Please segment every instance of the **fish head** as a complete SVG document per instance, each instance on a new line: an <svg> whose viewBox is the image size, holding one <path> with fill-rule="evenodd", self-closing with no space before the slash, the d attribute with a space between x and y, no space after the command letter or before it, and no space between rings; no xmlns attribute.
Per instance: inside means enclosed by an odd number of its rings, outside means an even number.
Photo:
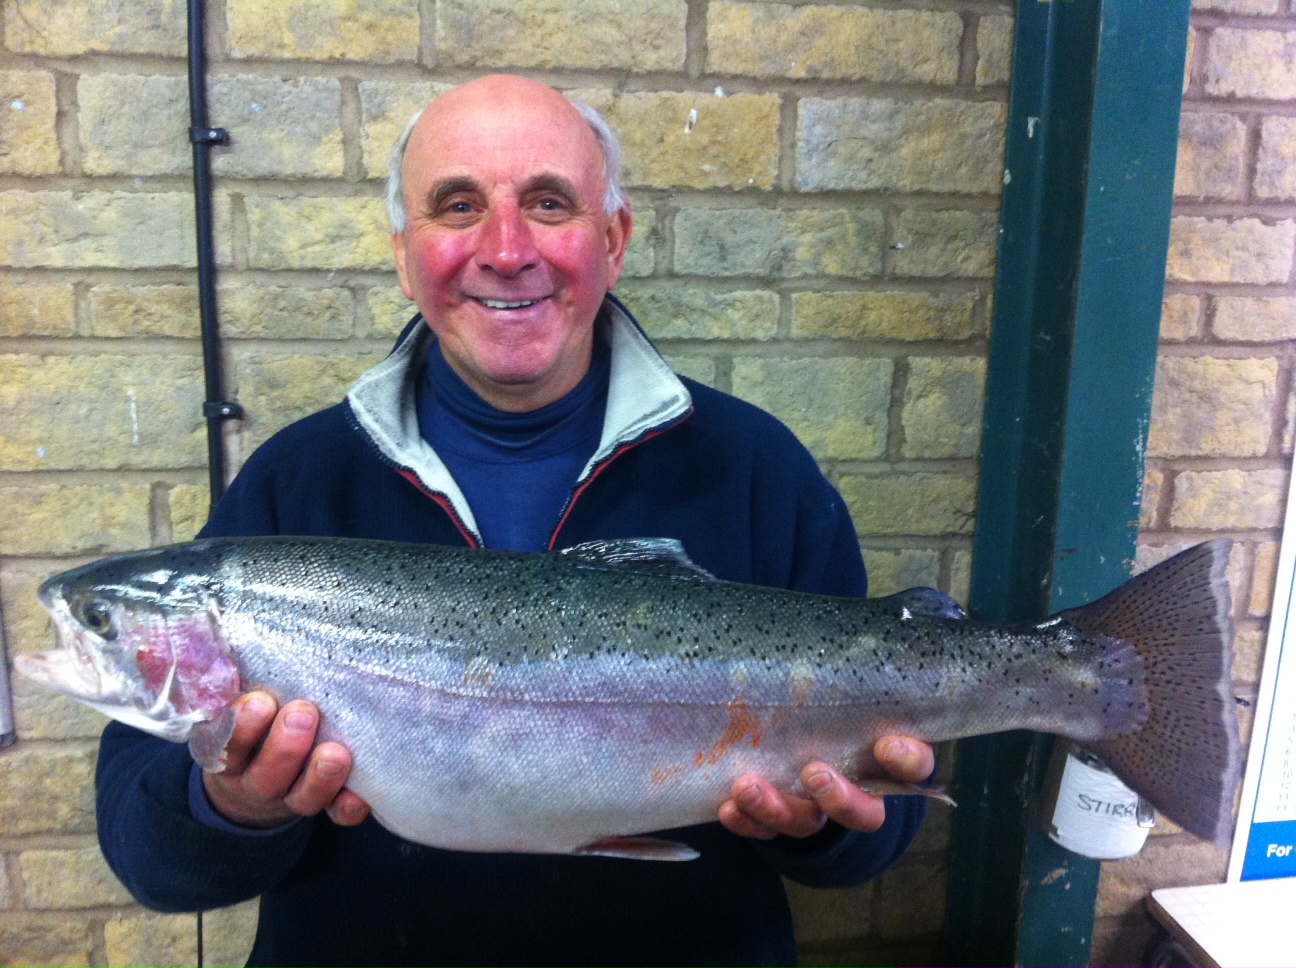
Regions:
<svg viewBox="0 0 1296 968"><path fill-rule="evenodd" d="M15 656L15 667L24 675L124 723L172 741L186 741L195 724L216 718L242 692L238 664L220 635L218 591L212 579L176 563L162 549L108 558L55 576L41 584L39 599L52 618L60 641L58 649Z"/></svg>

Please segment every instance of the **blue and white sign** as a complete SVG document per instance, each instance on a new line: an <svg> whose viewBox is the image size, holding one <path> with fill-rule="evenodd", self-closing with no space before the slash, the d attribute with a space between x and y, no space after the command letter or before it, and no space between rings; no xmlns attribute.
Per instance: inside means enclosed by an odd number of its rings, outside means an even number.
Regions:
<svg viewBox="0 0 1296 968"><path fill-rule="evenodd" d="M1272 613L1238 822L1229 866L1228 881L1296 877L1296 593L1296 492L1289 493Z"/></svg>

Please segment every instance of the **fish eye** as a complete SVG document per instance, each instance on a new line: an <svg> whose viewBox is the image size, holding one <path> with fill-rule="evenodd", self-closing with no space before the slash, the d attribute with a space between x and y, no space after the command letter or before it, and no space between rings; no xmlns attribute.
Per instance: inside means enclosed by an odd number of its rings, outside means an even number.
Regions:
<svg viewBox="0 0 1296 968"><path fill-rule="evenodd" d="M82 617L87 627L103 638L110 640L116 638L116 633L113 628L110 613L106 603L95 601L86 605L82 611Z"/></svg>

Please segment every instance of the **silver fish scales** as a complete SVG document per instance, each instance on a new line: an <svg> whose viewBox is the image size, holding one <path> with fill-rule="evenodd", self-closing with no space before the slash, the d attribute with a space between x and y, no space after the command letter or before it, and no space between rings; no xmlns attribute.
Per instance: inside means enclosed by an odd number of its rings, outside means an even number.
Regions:
<svg viewBox="0 0 1296 968"><path fill-rule="evenodd" d="M325 538L210 539L106 559L48 580L40 593L59 630L63 648L21 659L20 670L129 724L189 745L204 767L217 769L233 724L229 703L253 687L316 703L321 711L321 738L349 746L355 762L348 784L391 831L413 841L452 849L588 853L683 858L683 848L626 837L713 819L736 776L753 771L790 790L806 762L822 758L853 778L868 774L875 739L897 731L935 741L1025 727L1066 736L1098 752L1126 782L1188 830L1219 844L1228 838L1240 756L1229 678L1227 541L1201 545L1143 574L1099 602L1034 624L1006 627L968 621L953 600L927 589L871 600L839 599L717 581L690 562L675 541L601 541L554 554L537 555Z"/></svg>

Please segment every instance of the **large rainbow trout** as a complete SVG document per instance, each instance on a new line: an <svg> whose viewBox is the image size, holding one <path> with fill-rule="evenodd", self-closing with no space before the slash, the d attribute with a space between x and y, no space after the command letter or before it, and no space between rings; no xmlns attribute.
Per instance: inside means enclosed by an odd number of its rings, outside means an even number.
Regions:
<svg viewBox="0 0 1296 968"><path fill-rule="evenodd" d="M17 657L18 670L125 723L189 746L203 767L217 770L234 721L229 703L251 688L315 702L321 711L320 740L337 740L354 753L349 785L389 830L409 840L451 849L687 858L688 849L634 835L711 820L738 775L752 771L791 791L804 764L820 758L856 779L870 770L874 741L892 731L936 741L1013 729L1035 729L1068 737L1098 754L1125 782L1188 831L1222 846L1229 837L1240 755L1230 676L1229 594L1223 575L1229 542L1201 544L1144 573L1096 603L1030 625L998 626L967 620L956 602L931 589L860 601L719 582L690 562L676 541L600 541L551 554L523 554L341 539L257 538L206 540L109 558L51 578L39 592L61 635L61 648Z"/></svg>

